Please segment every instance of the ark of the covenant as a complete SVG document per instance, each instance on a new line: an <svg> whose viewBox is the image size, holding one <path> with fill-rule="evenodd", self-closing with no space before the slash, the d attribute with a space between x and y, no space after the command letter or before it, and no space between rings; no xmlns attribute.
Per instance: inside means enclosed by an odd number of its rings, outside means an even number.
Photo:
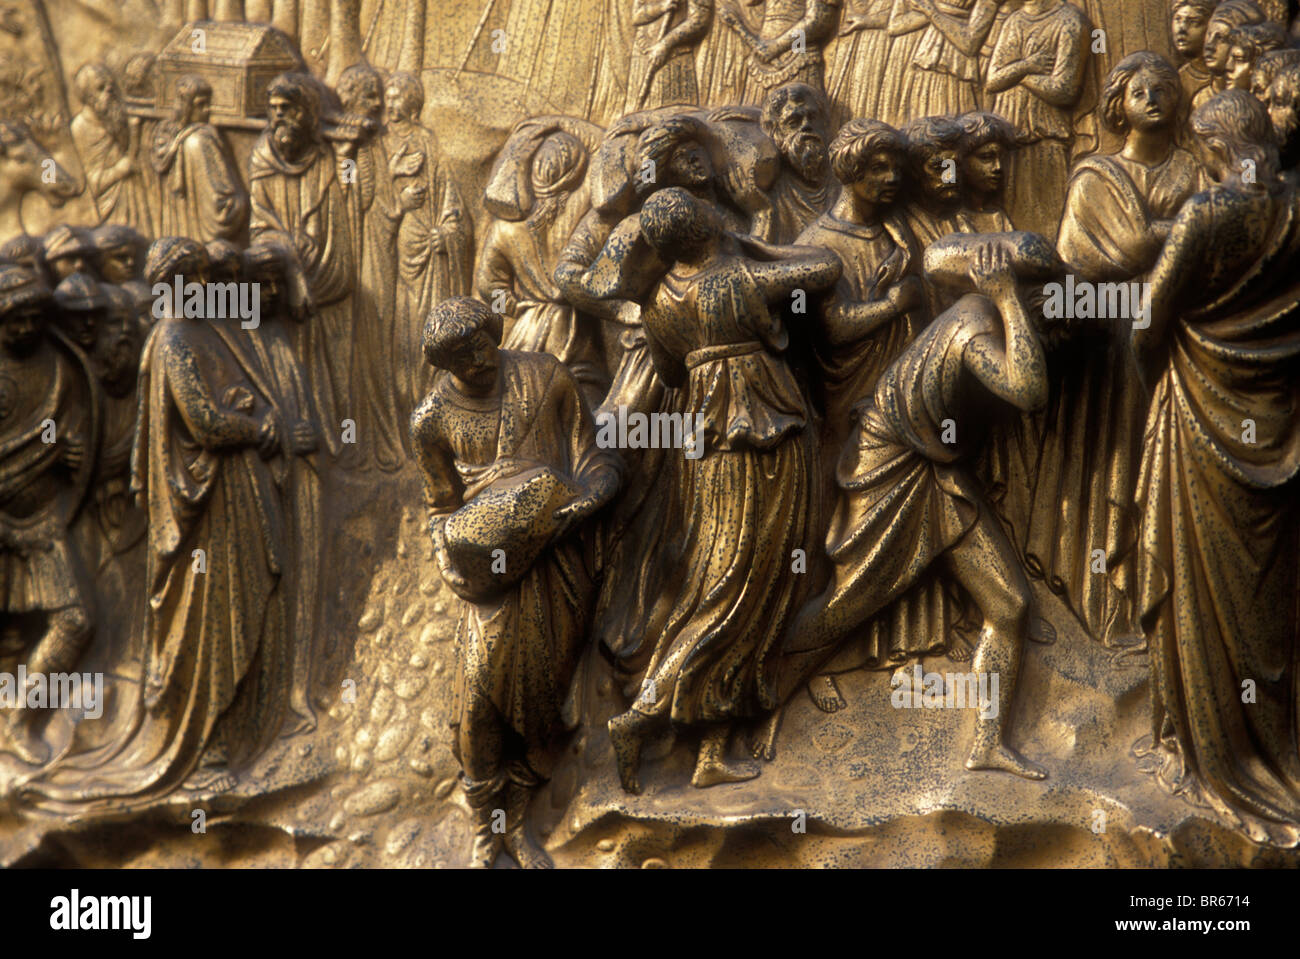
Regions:
<svg viewBox="0 0 1300 959"><path fill-rule="evenodd" d="M1300 867L1300 3L1259 0L0 0L0 867Z"/></svg>

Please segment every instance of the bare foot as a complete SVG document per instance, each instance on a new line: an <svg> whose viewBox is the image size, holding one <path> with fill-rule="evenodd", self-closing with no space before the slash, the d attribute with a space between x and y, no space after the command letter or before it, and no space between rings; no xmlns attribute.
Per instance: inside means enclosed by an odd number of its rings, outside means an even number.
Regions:
<svg viewBox="0 0 1300 959"><path fill-rule="evenodd" d="M783 707L777 707L753 732L749 744L750 753L754 758L770 762L775 758L775 742L780 726Z"/></svg>
<svg viewBox="0 0 1300 959"><path fill-rule="evenodd" d="M522 869L553 869L554 864L549 855L529 838L525 827L521 825L515 829L507 832L504 838L504 849Z"/></svg>
<svg viewBox="0 0 1300 959"><path fill-rule="evenodd" d="M503 835L490 831L490 827L480 827L475 834L470 855L470 868L486 869L492 866L503 845Z"/></svg>
<svg viewBox="0 0 1300 959"><path fill-rule="evenodd" d="M697 764L690 784L698 788L705 788L719 784L741 782L756 778L761 772L760 764L751 760L706 759L702 755Z"/></svg>
<svg viewBox="0 0 1300 959"><path fill-rule="evenodd" d="M812 700L819 710L826 713L833 713L845 708L847 704L842 695L834 678L829 675L821 675L813 678L808 684L807 689Z"/></svg>
<svg viewBox="0 0 1300 959"><path fill-rule="evenodd" d="M1028 636L1031 641L1046 645L1054 644L1057 639L1057 632L1054 626L1047 620L1040 616L1032 616Z"/></svg>
<svg viewBox="0 0 1300 959"><path fill-rule="evenodd" d="M634 728L635 718L630 711L611 718L606 725L614 749L620 780L624 791L636 795L640 794L642 789L639 779L639 769L641 740Z"/></svg>
<svg viewBox="0 0 1300 959"><path fill-rule="evenodd" d="M985 769L990 770L1007 771L1031 780L1042 780L1048 776L1045 768L1025 758L1009 747L999 743L987 749L973 749L965 764L967 769L976 770Z"/></svg>

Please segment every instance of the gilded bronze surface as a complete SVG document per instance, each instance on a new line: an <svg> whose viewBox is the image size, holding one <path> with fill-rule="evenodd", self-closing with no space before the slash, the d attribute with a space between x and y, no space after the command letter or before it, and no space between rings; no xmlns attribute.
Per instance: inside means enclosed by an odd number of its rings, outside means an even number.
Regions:
<svg viewBox="0 0 1300 959"><path fill-rule="evenodd" d="M1300 28L1287 3L1246 0L341 0L0 0L0 865L536 867L1300 865Z"/></svg>

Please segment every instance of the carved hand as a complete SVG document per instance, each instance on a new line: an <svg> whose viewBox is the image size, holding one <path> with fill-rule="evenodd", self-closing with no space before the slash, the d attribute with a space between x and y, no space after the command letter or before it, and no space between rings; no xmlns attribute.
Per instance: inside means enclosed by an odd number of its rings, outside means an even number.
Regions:
<svg viewBox="0 0 1300 959"><path fill-rule="evenodd" d="M985 243L980 246L968 270L969 275L976 288L996 303L1008 296L1015 294L1015 279L1009 253L1005 248L995 243Z"/></svg>
<svg viewBox="0 0 1300 959"><path fill-rule="evenodd" d="M616 474L608 470L601 470L593 479L587 493L555 511L553 515L554 520L561 525L561 536L565 535L573 527L605 505L613 496L617 490L618 482Z"/></svg>
<svg viewBox="0 0 1300 959"><path fill-rule="evenodd" d="M399 194L399 207L406 212L410 212L423 206L427 197L427 190L424 184L412 183L404 187Z"/></svg>
<svg viewBox="0 0 1300 959"><path fill-rule="evenodd" d="M900 315L921 305L922 297L922 286L919 278L915 276L908 276L899 283L889 287L885 295L885 299L890 305L894 312Z"/></svg>
<svg viewBox="0 0 1300 959"><path fill-rule="evenodd" d="M416 175L423 166L424 156L422 152L418 151L408 152L408 145L404 142L390 158L389 163L389 171L393 177L407 177Z"/></svg>
<svg viewBox="0 0 1300 959"><path fill-rule="evenodd" d="M273 412L268 409L263 416L258 438L258 446L260 455L264 458L268 458L274 455L280 447L280 440Z"/></svg>
<svg viewBox="0 0 1300 959"><path fill-rule="evenodd" d="M446 518L440 516L430 520L429 531L434 543L435 558L441 574L446 582L455 589L466 587L466 581L452 566L447 548L443 526Z"/></svg>

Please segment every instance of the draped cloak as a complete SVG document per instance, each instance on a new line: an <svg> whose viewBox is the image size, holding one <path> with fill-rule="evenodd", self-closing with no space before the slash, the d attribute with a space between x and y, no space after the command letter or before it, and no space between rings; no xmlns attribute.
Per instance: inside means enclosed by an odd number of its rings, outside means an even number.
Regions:
<svg viewBox="0 0 1300 959"><path fill-rule="evenodd" d="M1300 839L1300 744L1297 740L1300 567L1300 319L1296 280L1300 259L1300 204L1289 186L1261 253L1227 289L1177 315L1167 334L1167 360L1156 384L1143 439L1137 501L1141 515L1137 568L1137 608L1151 648L1155 740L1135 751L1153 760L1160 783L1242 825L1255 840L1294 846ZM1253 699L1244 695L1246 680L1253 682Z"/></svg>
<svg viewBox="0 0 1300 959"><path fill-rule="evenodd" d="M138 808L162 798L186 781L217 734L227 742L232 769L255 754L277 735L288 688L290 659L285 650L283 518L269 466L252 446L233 446L225 422L233 402L251 406L251 415L260 419L268 405L250 373L203 320L163 319L150 338L141 367L141 411L132 465L133 485L147 500L150 522L145 632L146 684L133 721L114 742L55 765L42 778L25 786L27 797L41 807L76 813Z"/></svg>

